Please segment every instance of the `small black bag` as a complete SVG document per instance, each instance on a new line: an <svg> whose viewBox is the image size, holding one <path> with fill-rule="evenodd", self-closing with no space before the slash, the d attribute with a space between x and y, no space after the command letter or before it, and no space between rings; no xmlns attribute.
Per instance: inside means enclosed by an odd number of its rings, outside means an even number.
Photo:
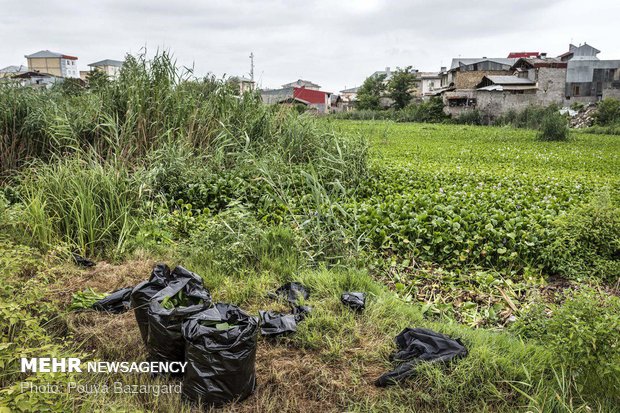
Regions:
<svg viewBox="0 0 620 413"><path fill-rule="evenodd" d="M345 305L356 311L360 311L364 310L366 297L364 293L360 292L344 292L341 296L341 302Z"/></svg>
<svg viewBox="0 0 620 413"><path fill-rule="evenodd" d="M204 405L217 406L236 400L241 401L253 393L256 384L255 365L257 342L258 318L249 315L234 305L219 303L213 307L188 317L183 324L183 335L186 341L186 358L187 364L183 382L183 396L187 399Z"/></svg>
<svg viewBox="0 0 620 413"><path fill-rule="evenodd" d="M182 322L191 315L206 309L212 305L211 295L203 286L201 281L186 274L181 274L169 283L167 287L159 291L150 301L148 311L148 331L147 348L150 361L170 362L175 361L184 361L185 355L184 348L185 344L182 334ZM166 308L166 302L171 302L182 294L186 302L175 307Z"/></svg>
<svg viewBox="0 0 620 413"><path fill-rule="evenodd" d="M128 311L130 307L130 297L133 290L134 289L131 287L116 290L104 298L93 303L92 308L97 311L106 312L114 314L119 314Z"/></svg>
<svg viewBox="0 0 620 413"><path fill-rule="evenodd" d="M143 341L146 345L148 337L148 304L152 297L168 285L172 277L169 267L165 264L161 263L155 266L148 281L144 281L136 286L131 293L130 302L132 308L133 308L136 319Z"/></svg>

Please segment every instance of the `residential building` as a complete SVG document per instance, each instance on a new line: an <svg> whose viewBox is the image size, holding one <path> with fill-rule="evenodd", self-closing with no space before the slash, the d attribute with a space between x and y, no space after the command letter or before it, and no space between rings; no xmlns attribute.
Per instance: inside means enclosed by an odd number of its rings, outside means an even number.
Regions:
<svg viewBox="0 0 620 413"><path fill-rule="evenodd" d="M12 77L13 76L24 73L28 71L28 69L26 66L22 65L16 66L18 65L13 65L0 69L0 78Z"/></svg>
<svg viewBox="0 0 620 413"><path fill-rule="evenodd" d="M246 93L251 92L255 90L255 82L251 79L240 76L234 76L230 78L231 81L238 85L239 89L239 95L242 95Z"/></svg>
<svg viewBox="0 0 620 413"><path fill-rule="evenodd" d="M56 83L62 82L65 79L51 74L29 71L22 73L18 74L11 77L11 80L21 86L27 86L37 88L50 88Z"/></svg>
<svg viewBox="0 0 620 413"><path fill-rule="evenodd" d="M510 75L512 65L516 62L517 58L490 58L485 57L481 58L454 58L450 68L447 72L447 81L448 85L454 86L457 90L462 89L474 89L480 82L484 76L495 75Z"/></svg>
<svg viewBox="0 0 620 413"><path fill-rule="evenodd" d="M331 109L331 93L314 89L308 89L304 87L288 87L279 89L261 91L261 96L264 103L269 104L300 104L317 111L319 113L329 113Z"/></svg>
<svg viewBox="0 0 620 413"><path fill-rule="evenodd" d="M426 97L431 96L432 92L436 90L441 88L441 76L440 72L417 72L416 74L418 81L417 89L417 93L419 96Z"/></svg>
<svg viewBox="0 0 620 413"><path fill-rule="evenodd" d="M340 96L342 100L342 105L343 111L348 111L352 110L357 99L357 95L360 87L354 87L352 88L347 88L340 91Z"/></svg>
<svg viewBox="0 0 620 413"><path fill-rule="evenodd" d="M536 58L520 58L507 70L508 74L498 75L484 75L480 82L472 89L458 89L444 94L445 112L457 116L468 110L477 109L487 116L493 118L503 114L510 110L521 110L531 105L541 105L546 106L553 103L561 105L564 100L564 85L567 69L567 63L557 59L542 57Z"/></svg>
<svg viewBox="0 0 620 413"><path fill-rule="evenodd" d="M60 53L52 52L48 50L44 50L25 56L28 63L28 70L32 72L44 73L63 78L79 78L79 72L76 64L78 59L77 57Z"/></svg>
<svg viewBox="0 0 620 413"><path fill-rule="evenodd" d="M90 71L98 70L106 74L109 78L114 79L118 78L121 69L124 63L123 61L114 60L110 59L106 59L100 61L89 64Z"/></svg>
<svg viewBox="0 0 620 413"><path fill-rule="evenodd" d="M565 98L568 104L573 102L592 103L607 97L611 97L620 98L620 60L600 60L597 56L601 51L587 44L576 46L570 43L569 51L557 57L567 63L567 69L565 89Z"/></svg>
<svg viewBox="0 0 620 413"><path fill-rule="evenodd" d="M295 81L281 86L283 89L290 88L303 88L311 90L320 90L320 86L310 81L299 79Z"/></svg>

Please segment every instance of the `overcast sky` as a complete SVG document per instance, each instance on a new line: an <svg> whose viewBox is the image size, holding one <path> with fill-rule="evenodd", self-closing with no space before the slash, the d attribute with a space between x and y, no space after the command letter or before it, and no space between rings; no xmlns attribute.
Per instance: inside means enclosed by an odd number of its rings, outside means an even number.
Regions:
<svg viewBox="0 0 620 413"><path fill-rule="evenodd" d="M299 78L310 80L333 92L358 85L373 71L410 65L422 71L436 71L449 64L453 57L506 57L510 51L542 51L554 56L566 51L571 41L576 44L587 42L602 51L600 58L620 58L619 0L430 0L395 1L381 0L227 0L80 0L0 0L0 67L26 63L24 55L44 49L77 56L80 70L87 70L87 63L108 58L121 60L126 53L138 53L144 46L150 53L161 47L172 51L179 65L194 66L197 74L248 75L250 63L249 53L255 53L255 79L264 87L276 87Z"/></svg>

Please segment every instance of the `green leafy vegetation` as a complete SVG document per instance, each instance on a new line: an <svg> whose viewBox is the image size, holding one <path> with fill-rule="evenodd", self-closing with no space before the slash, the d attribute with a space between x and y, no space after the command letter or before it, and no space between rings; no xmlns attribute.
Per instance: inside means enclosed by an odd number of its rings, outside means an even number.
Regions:
<svg viewBox="0 0 620 413"><path fill-rule="evenodd" d="M71 304L68 309L70 311L82 310L91 309L94 303L106 297L108 295L105 293L99 293L95 292L92 288L85 289L87 290L75 292L72 296Z"/></svg>
<svg viewBox="0 0 620 413"><path fill-rule="evenodd" d="M255 95L235 96L225 80L192 78L164 54L149 61L143 57L129 58L118 81L92 78L88 88L40 90L0 87L0 123L3 184L0 193L0 326L3 334L0 343L0 406L19 411L191 411L176 395L88 394L82 395L21 393L20 382L43 383L51 377L19 372L19 357L50 355L121 361L145 360L140 334L131 314L119 315L68 311L100 297L93 291L110 291L145 280L154 261L172 262L200 274L215 301L232 303L255 315L260 310L287 311L268 295L285 282L300 281L312 291L308 303L313 309L295 334L272 341L259 339L259 388L251 400L228 407L232 411L482 411L612 411L620 404L618 389L619 255L620 143L614 136L577 133L567 142L539 141L535 130L480 126L316 119L289 108L262 105ZM389 368L394 336L407 326L426 327L463 340L470 355L450 365L423 364L405 385L379 390L371 386L374 379ZM426 122L445 120L439 99L395 110L371 112ZM63 376L56 380L98 385L113 379L128 385L153 381L141 375ZM368 297L365 312L353 313L339 303L342 291L364 291ZM76 251L99 262L93 269L78 269L68 258ZM535 125L547 115L534 110L513 122ZM186 298L179 294L163 299L165 309L188 305ZM234 326L219 322L215 327L225 330Z"/></svg>

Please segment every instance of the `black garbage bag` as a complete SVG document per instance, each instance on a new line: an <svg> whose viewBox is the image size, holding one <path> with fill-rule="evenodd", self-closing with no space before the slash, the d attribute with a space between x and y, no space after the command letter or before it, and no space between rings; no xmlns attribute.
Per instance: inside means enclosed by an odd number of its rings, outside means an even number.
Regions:
<svg viewBox="0 0 620 413"><path fill-rule="evenodd" d="M293 306L292 311L292 313L295 317L295 321L300 322L304 320L308 314L312 311L312 307L308 306L296 305L298 306Z"/></svg>
<svg viewBox="0 0 620 413"><path fill-rule="evenodd" d="M366 298L364 293L360 292L344 292L341 296L341 302L352 309L358 311L362 311L365 307L365 300Z"/></svg>
<svg viewBox="0 0 620 413"><path fill-rule="evenodd" d="M175 361L184 361L184 350L185 344L182 333L182 322L191 315L206 309L212 305L211 295L204 287L201 281L191 276L184 274L170 281L168 285L154 296L149 303L148 312L148 330L147 349L150 361L170 362Z"/></svg>
<svg viewBox="0 0 620 413"><path fill-rule="evenodd" d="M93 303L92 308L97 311L107 312L111 313L116 314L124 313L130 309L130 297L134 287L128 287L117 290L113 292L109 295L104 298Z"/></svg>
<svg viewBox="0 0 620 413"><path fill-rule="evenodd" d="M393 362L402 363L393 370L384 374L376 380L375 385L379 387L383 387L401 382L415 374L415 367L422 362L448 362L456 358L465 357L468 353L466 348L460 341L424 328L406 328L394 339L399 350L391 356Z"/></svg>
<svg viewBox="0 0 620 413"><path fill-rule="evenodd" d="M294 333L297 329L297 323L298 321L295 314L284 314L272 311L259 311L259 315L261 320L261 335L269 337L273 337L289 333Z"/></svg>
<svg viewBox="0 0 620 413"><path fill-rule="evenodd" d="M183 382L182 394L186 399L209 406L219 406L235 400L239 401L245 399L254 391L256 383L255 364L257 341L258 320L231 304L218 303L213 307L190 316L183 322L183 335L186 341L186 358L187 364Z"/></svg>
<svg viewBox="0 0 620 413"><path fill-rule="evenodd" d="M87 268L92 267L96 265L95 262L85 258L78 254L74 252L73 254L72 252L72 256L76 265Z"/></svg>
<svg viewBox="0 0 620 413"><path fill-rule="evenodd" d="M159 263L153 269L149 280L143 282L134 287L130 297L130 304L134 311L136 319L143 341L146 345L148 337L148 304L152 297L168 285L173 277L169 267L165 264Z"/></svg>
<svg viewBox="0 0 620 413"><path fill-rule="evenodd" d="M290 282L285 284L280 287L275 291L276 295L282 297L292 304L297 304L300 297L306 300L309 298L310 294L309 290L299 282Z"/></svg>

